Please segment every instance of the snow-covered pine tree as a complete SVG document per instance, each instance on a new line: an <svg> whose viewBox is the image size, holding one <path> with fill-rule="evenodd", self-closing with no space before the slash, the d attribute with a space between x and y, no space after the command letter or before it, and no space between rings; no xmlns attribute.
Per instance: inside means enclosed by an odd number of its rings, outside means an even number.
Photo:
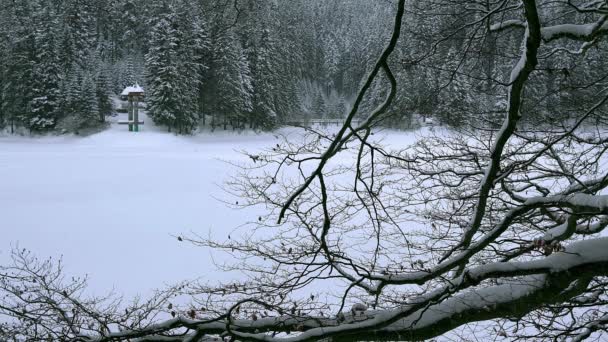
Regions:
<svg viewBox="0 0 608 342"><path fill-rule="evenodd" d="M96 44L95 40L96 36L95 18L91 9L92 4L88 1L74 0L66 0L61 3L60 8L63 15L63 27L61 47L62 59L64 67L64 71L67 71L75 64L82 68L85 68L85 62L90 54L94 51Z"/></svg>
<svg viewBox="0 0 608 342"><path fill-rule="evenodd" d="M183 27L183 42L180 48L180 55L182 58L182 65L186 72L189 76L186 81L190 84L183 90L189 93L184 93L185 100L192 101L188 106L192 106L198 116L191 118L192 123L201 119L205 119L204 111L205 103L204 91L205 93L204 80L208 72L211 57L210 42L205 21L202 16L192 4L187 1L181 4L178 13L180 26Z"/></svg>
<svg viewBox="0 0 608 342"><path fill-rule="evenodd" d="M313 118L326 118L327 116L327 107L325 99L319 89L316 89L313 100L312 104L311 113Z"/></svg>
<svg viewBox="0 0 608 342"><path fill-rule="evenodd" d="M185 38L184 27L180 23L174 7L166 4L166 10L156 23L151 33L150 47L146 59L146 77L148 88L148 109L153 120L158 124L167 126L169 130L175 129L179 133L189 133L193 131L198 123L197 104L198 87L200 80L200 75L197 64L190 60L189 47Z"/></svg>
<svg viewBox="0 0 608 342"><path fill-rule="evenodd" d="M3 94L2 109L6 120L13 133L18 126L27 127L29 107L33 98L33 70L35 63L33 57L35 53L34 46L35 28L33 22L34 4L20 1L12 4L12 6L3 8L7 12L3 19L8 22L4 28L8 35L8 51L6 51L6 64L4 65L3 86L1 90Z"/></svg>
<svg viewBox="0 0 608 342"><path fill-rule="evenodd" d="M124 88L123 86L122 75L122 68L120 63L117 63L113 64L108 67L110 72L109 77L110 87L111 91L115 94L120 94Z"/></svg>
<svg viewBox="0 0 608 342"><path fill-rule="evenodd" d="M27 114L27 125L30 130L37 131L45 131L54 127L58 118L58 113L60 97L59 84L60 86L60 63L58 45L58 32L59 24L52 5L47 1L43 1L37 9L34 15L35 28L34 35L34 47L35 49L33 75L33 84L32 88L33 96L29 106L30 110Z"/></svg>
<svg viewBox="0 0 608 342"><path fill-rule="evenodd" d="M2 16L3 13L0 13L0 129L3 129L7 123L6 119L7 117L6 113L4 109L5 97L5 92L3 91L6 80L8 76L6 67L9 62L9 39L10 39L7 28L9 24L9 19Z"/></svg>
<svg viewBox="0 0 608 342"><path fill-rule="evenodd" d="M178 101L179 83L180 76L176 64L178 56L176 48L178 45L177 33L172 24L172 20L175 20L173 13L165 13L158 21L152 30L151 35L150 48L146 58L146 76L148 87L148 93L147 102L150 115L155 123L167 126L170 131L175 125L176 120L175 115L179 109Z"/></svg>
<svg viewBox="0 0 608 342"><path fill-rule="evenodd" d="M108 66L105 62L99 62L96 75L96 94L99 112L99 121L104 122L106 116L112 114L113 108L112 102L110 98L111 89Z"/></svg>
<svg viewBox="0 0 608 342"><path fill-rule="evenodd" d="M277 113L279 122L285 121L289 117L298 117L304 113L303 106L303 96L298 91L297 87L302 78L304 64L301 62L304 60L303 51L312 47L302 45L301 38L306 32L298 30L291 23L288 29L284 29L282 22L299 22L303 13L299 13L296 11L288 11L282 14L281 7L282 3L270 2L268 11L269 15L267 20L273 49L271 55L278 79L275 88L275 109ZM284 18L283 15L289 15L289 18Z"/></svg>
<svg viewBox="0 0 608 342"><path fill-rule="evenodd" d="M134 86L137 82L137 80L135 74L133 56L129 55L124 62L123 69L121 75L121 88L129 87L130 86Z"/></svg>
<svg viewBox="0 0 608 342"><path fill-rule="evenodd" d="M120 9L119 14L118 28L120 31L118 35L121 47L128 52L134 52L139 46L141 37L140 32L143 28L142 27L143 21L140 16L142 9L136 1L132 0L119 0L117 6Z"/></svg>
<svg viewBox="0 0 608 342"><path fill-rule="evenodd" d="M81 77L81 70L77 67L72 67L68 72L62 84L62 95L63 99L62 104L62 110L65 115L75 115L82 110Z"/></svg>
<svg viewBox="0 0 608 342"><path fill-rule="evenodd" d="M253 109L253 89L250 66L246 55L241 48L238 64L239 71L238 75L240 84L241 106L239 110L240 115L237 116L236 123L233 122L233 127L244 128L246 122L250 121ZM276 113L271 111L268 115L268 121L274 122L276 119Z"/></svg>
<svg viewBox="0 0 608 342"><path fill-rule="evenodd" d="M82 101L81 99L82 107L81 111L79 114L81 125L81 127L89 126L92 122L98 122L100 117L99 106L97 94L97 85L95 81L95 76L90 73L86 73L83 77L80 94L81 92Z"/></svg>
<svg viewBox="0 0 608 342"><path fill-rule="evenodd" d="M249 49L249 54L251 62L251 68L253 92L253 110L250 119L250 127L259 127L265 129L271 129L277 124L277 116L276 99L279 86L278 67L273 63L274 49L274 45L268 29L263 29L259 42L254 42Z"/></svg>
<svg viewBox="0 0 608 342"><path fill-rule="evenodd" d="M217 39L213 47L213 54L214 58L212 78L207 84L214 84L213 88L208 89L211 93L212 104L211 104L214 115L220 115L224 129L230 124L237 126L248 121L248 117L253 109L252 98L251 76L248 62L240 42L232 32L227 32Z"/></svg>
<svg viewBox="0 0 608 342"><path fill-rule="evenodd" d="M191 52L193 56L191 59L197 72L198 81L197 84L198 91L196 96L197 102L197 111L200 119L202 119L204 126L206 117L205 114L205 81L209 76L209 68L211 57L211 46L210 39L208 35L205 23L202 17L197 17L193 23L191 39L192 38L190 45L192 46Z"/></svg>
<svg viewBox="0 0 608 342"><path fill-rule="evenodd" d="M8 123L11 127L11 132L14 132L16 126L25 126L27 122L27 116L25 115L32 98L32 71L34 63L28 57L28 52L19 47L13 47L10 53L10 57L9 62L5 65L5 69L2 92L3 92L3 112Z"/></svg>
<svg viewBox="0 0 608 342"><path fill-rule="evenodd" d="M69 70L61 85L62 100L61 107L62 114L60 126L61 130L76 131L83 128L92 127L99 124L101 116L98 97L97 74L95 68L90 68L93 70L85 70L76 66ZM94 67L94 61L86 62Z"/></svg>

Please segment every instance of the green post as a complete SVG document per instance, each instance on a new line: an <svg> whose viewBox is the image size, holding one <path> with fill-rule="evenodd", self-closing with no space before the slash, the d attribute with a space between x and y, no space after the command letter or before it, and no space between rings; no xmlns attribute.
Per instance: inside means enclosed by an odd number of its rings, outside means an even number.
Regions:
<svg viewBox="0 0 608 342"><path fill-rule="evenodd" d="M134 130L135 132L139 132L139 108L139 98L138 96L134 96L134 103L133 101L134 113L133 117L134 123Z"/></svg>
<svg viewBox="0 0 608 342"><path fill-rule="evenodd" d="M129 125L128 123L129 129L129 131L132 132L133 130L133 124L130 122L133 122L134 112L133 98L129 94L128 111L128 117Z"/></svg>

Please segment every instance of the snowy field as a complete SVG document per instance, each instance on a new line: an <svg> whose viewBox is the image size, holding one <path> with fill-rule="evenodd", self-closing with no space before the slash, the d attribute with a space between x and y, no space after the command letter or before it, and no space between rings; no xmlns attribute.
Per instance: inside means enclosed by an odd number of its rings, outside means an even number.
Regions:
<svg viewBox="0 0 608 342"><path fill-rule="evenodd" d="M35 138L7 136L0 137L0 224L2 236L0 240L0 263L7 264L11 247L28 248L41 258L62 256L68 275L89 275L91 291L99 295L114 290L129 297L139 294L146 295L154 289L176 281L201 277L212 282L220 280L226 276L215 271L213 255L209 251L179 242L174 236L191 232L218 237L227 236L234 228L257 217L256 209L232 210L216 198L227 198L220 185L236 169L225 161L247 161L247 157L237 152L244 149L251 152L276 145L277 137L272 133L237 133L219 131L186 137L172 135L153 126L147 119L141 133L129 133L126 126L114 125L106 131L87 137L68 136ZM387 137L394 142L412 141L414 134L392 133Z"/></svg>

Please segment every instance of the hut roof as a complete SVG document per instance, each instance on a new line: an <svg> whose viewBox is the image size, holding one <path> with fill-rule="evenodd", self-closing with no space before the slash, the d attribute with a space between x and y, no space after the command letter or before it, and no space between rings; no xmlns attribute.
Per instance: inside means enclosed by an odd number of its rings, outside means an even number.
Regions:
<svg viewBox="0 0 608 342"><path fill-rule="evenodd" d="M121 95L123 96L127 96L131 93L144 93L144 89L140 86L137 84L135 85L126 87L122 92Z"/></svg>

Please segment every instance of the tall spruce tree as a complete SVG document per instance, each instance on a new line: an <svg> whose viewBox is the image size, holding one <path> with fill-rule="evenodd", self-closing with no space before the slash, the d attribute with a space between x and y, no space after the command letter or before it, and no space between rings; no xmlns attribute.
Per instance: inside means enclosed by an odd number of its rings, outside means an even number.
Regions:
<svg viewBox="0 0 608 342"><path fill-rule="evenodd" d="M95 81L95 75L89 72L87 72L83 77L81 85L81 110L80 114L82 118L82 122L83 126L95 121L99 120L100 115L98 98L97 85Z"/></svg>
<svg viewBox="0 0 608 342"><path fill-rule="evenodd" d="M155 25L151 33L150 49L146 57L146 76L148 87L148 109L153 120L158 124L164 125L170 129L176 125L175 115L180 108L178 91L180 91L180 77L176 62L178 55L176 48L179 43L175 29L172 22L175 18L174 13L166 13Z"/></svg>
<svg viewBox="0 0 608 342"><path fill-rule="evenodd" d="M96 94L99 112L99 122L105 122L105 117L111 114L113 110L112 102L110 97L111 95L111 88L109 74L108 65L100 60L98 60L98 64L95 82L96 82Z"/></svg>
<svg viewBox="0 0 608 342"><path fill-rule="evenodd" d="M250 119L250 126L268 129L273 128L277 123L277 92L280 86L277 73L278 69L273 62L273 57L276 53L273 42L268 29L263 29L261 36L258 42L254 42L249 49L250 60L252 61L251 66L253 93L253 110Z"/></svg>
<svg viewBox="0 0 608 342"><path fill-rule="evenodd" d="M204 97L205 89L204 81L208 71L211 57L210 40L207 30L207 25L201 13L189 1L184 1L179 7L178 12L180 25L183 29L183 41L180 48L180 53L185 71L189 76L186 81L189 82L188 87L184 89L187 93L183 95L188 96L188 101L193 101L187 105L194 107L193 108L196 112L198 119L204 119L205 95Z"/></svg>
<svg viewBox="0 0 608 342"><path fill-rule="evenodd" d="M8 12L6 18L9 24L3 27L7 29L9 50L6 53L6 63L4 66L4 75L2 91L3 93L3 112L12 132L14 132L16 127L23 126L27 127L29 115L29 107L33 98L33 86L34 75L33 71L35 64L34 58L35 50L34 40L35 36L33 20L33 4L28 2L16 2L2 9Z"/></svg>
<svg viewBox="0 0 608 342"><path fill-rule="evenodd" d="M32 94L33 96L30 103L27 121L28 128L35 131L43 131L51 129L57 123L60 97L60 62L58 44L58 34L59 24L51 3L47 1L43 1L37 9L34 15L35 28L34 37L34 60Z"/></svg>
<svg viewBox="0 0 608 342"><path fill-rule="evenodd" d="M75 64L82 68L86 68L85 63L90 54L96 46L96 31L94 13L92 10L93 4L90 0L67 0L61 3L63 26L61 48L64 71L67 71Z"/></svg>
<svg viewBox="0 0 608 342"><path fill-rule="evenodd" d="M217 115L221 117L221 122L215 122L215 125L222 125L226 130L229 124L235 127L241 126L248 121L254 106L252 102L253 92L251 78L251 73L245 53L240 42L235 37L234 33L230 32L226 32L214 43L213 60L213 72L211 80L209 83L214 85L209 90L212 94L213 101L211 105L214 115L214 121Z"/></svg>
<svg viewBox="0 0 608 342"><path fill-rule="evenodd" d="M190 59L190 47L186 38L185 28L182 24L173 6L166 5L165 12L156 23L151 33L150 47L146 59L146 77L148 88L148 108L153 119L157 123L168 127L170 131L174 129L179 133L190 133L195 129L198 122L197 103L198 88L200 80L200 75L197 64Z"/></svg>

